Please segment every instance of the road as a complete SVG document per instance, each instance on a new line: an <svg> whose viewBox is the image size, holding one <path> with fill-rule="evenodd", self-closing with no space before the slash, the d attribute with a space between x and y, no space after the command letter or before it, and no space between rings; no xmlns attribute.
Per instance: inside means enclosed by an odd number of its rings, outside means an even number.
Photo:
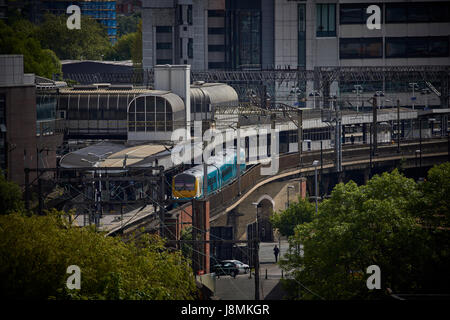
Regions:
<svg viewBox="0 0 450 320"><path fill-rule="evenodd" d="M216 289L215 298L223 300L255 300L255 286L254 271L251 275L251 278L249 274L241 274L233 278L230 276L221 276L220 278L216 278ZM273 251L274 246L280 244L277 242L270 242L268 243L261 243L259 252L260 260L260 299L262 300L268 297L274 299L274 295L272 291L277 287L282 277L282 272L279 266L275 262ZM284 255L288 248L288 242L282 239L280 249L280 256ZM282 294L276 294L278 299L282 299ZM267 280L266 277L266 270L267 272Z"/></svg>

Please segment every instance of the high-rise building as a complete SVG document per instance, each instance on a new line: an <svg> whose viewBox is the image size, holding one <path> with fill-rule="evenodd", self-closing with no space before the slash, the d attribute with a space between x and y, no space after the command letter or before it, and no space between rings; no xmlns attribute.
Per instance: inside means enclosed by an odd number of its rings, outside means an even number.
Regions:
<svg viewBox="0 0 450 320"><path fill-rule="evenodd" d="M309 70L323 66L395 66L450 65L449 48L450 26L450 3L445 0L418 1L414 0L312 0L143 0L143 68L151 68L157 64L190 64L193 70L211 70L230 69L235 70L285 68L303 68ZM360 84L363 92L390 91L410 92L412 88L409 83L392 83L380 82ZM367 25L368 7L375 4L380 10L381 29L370 29ZM354 92L356 83L347 83L345 87L331 87L332 92ZM312 83L299 84L300 90L309 95L314 91ZM287 95L291 88L279 88L275 94ZM426 103L439 105L439 99L435 97ZM419 96L420 103L425 104L425 96ZM308 106L313 106L313 102L308 102Z"/></svg>

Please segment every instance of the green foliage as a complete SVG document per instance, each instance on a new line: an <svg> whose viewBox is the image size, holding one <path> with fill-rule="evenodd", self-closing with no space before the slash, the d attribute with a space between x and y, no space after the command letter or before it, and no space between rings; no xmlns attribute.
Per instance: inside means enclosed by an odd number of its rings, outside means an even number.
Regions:
<svg viewBox="0 0 450 320"><path fill-rule="evenodd" d="M299 198L298 202L290 204L289 208L279 213L274 213L270 218L272 224L274 228L278 229L280 233L284 236L290 236L294 235L294 229L297 225L309 222L311 222L315 214L315 206L307 200Z"/></svg>
<svg viewBox="0 0 450 320"><path fill-rule="evenodd" d="M22 199L22 192L20 188L17 184L13 182L7 181L2 172L0 170L0 215L3 215L15 212L22 212L24 209L24 203Z"/></svg>
<svg viewBox="0 0 450 320"><path fill-rule="evenodd" d="M61 64L53 51L49 50L44 50L38 40L35 39L38 28L26 20L15 19L12 25L7 25L2 21L0 21L0 54L22 54L24 57L24 73L34 73L41 76L52 78L53 74L57 74L61 73Z"/></svg>
<svg viewBox="0 0 450 320"><path fill-rule="evenodd" d="M196 291L193 274L188 264L179 252L169 252L159 237L146 235L138 242L124 243L119 238L108 237L89 228L80 228L70 227L60 212L54 210L46 216L37 216L27 217L15 214L0 217L0 255L2 259L0 266L0 294L7 298L58 299L193 299ZM69 275L66 271L69 265L78 265L81 270L81 290L68 290L65 285Z"/></svg>
<svg viewBox="0 0 450 320"><path fill-rule="evenodd" d="M117 33L118 37L121 37L127 34L131 33L135 33L137 30L138 25L141 20L141 17L139 13L134 13L136 14L125 16L127 15L118 15L116 19L117 23L117 28L118 26Z"/></svg>
<svg viewBox="0 0 450 320"><path fill-rule="evenodd" d="M283 268L293 274L296 281L303 284L309 291L297 285L296 289L302 299L316 299L320 296L326 299L376 298L384 294L385 290L368 290L366 286L367 275L366 270L369 265L379 265L382 275L382 288L389 288L396 292L406 292L418 290L422 287L422 274L430 254L429 239L411 212L410 200L420 196L420 192L417 185L413 180L406 178L395 170L391 173L384 173L380 176L375 176L364 186L359 187L352 181L346 184L338 184L334 189L330 198L321 203L318 217L309 223L298 225L295 229L295 236L290 239L291 248L298 248L290 252L282 263ZM300 244L303 245L304 254L300 254Z"/></svg>
<svg viewBox="0 0 450 320"><path fill-rule="evenodd" d="M182 243L181 246L181 251L183 255L186 259L191 260L192 258L193 249L192 244L188 243ZM181 231L181 240L193 240L192 231L192 226L189 226Z"/></svg>
<svg viewBox="0 0 450 320"><path fill-rule="evenodd" d="M123 60L131 60L131 53L137 37L139 35L136 33L130 33L121 37L108 52L103 59L108 60L120 61Z"/></svg>
<svg viewBox="0 0 450 320"><path fill-rule="evenodd" d="M85 16L81 16L81 29L75 29L71 30L67 28L66 21L67 17L63 15L59 16L48 14L44 16L44 21L39 27L37 33L37 37L44 48L48 48L55 52L60 59L95 60L101 60L103 55L110 49L110 43L105 29L101 24L94 20Z"/></svg>
<svg viewBox="0 0 450 320"><path fill-rule="evenodd" d="M450 228L450 162L446 162L446 163L436 166L429 170L426 182L420 184L420 189L422 192L423 196L419 201L421 206L420 217L433 227Z"/></svg>
<svg viewBox="0 0 450 320"><path fill-rule="evenodd" d="M131 51L131 55L133 63L136 66L141 66L142 64L142 49L143 51L142 44L142 20L141 20L138 25L137 35L134 39L133 46L132 44Z"/></svg>

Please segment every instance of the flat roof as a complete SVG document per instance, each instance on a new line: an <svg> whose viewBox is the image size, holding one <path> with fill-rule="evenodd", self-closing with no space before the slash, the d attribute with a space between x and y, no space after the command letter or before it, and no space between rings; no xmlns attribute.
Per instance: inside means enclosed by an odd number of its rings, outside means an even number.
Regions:
<svg viewBox="0 0 450 320"><path fill-rule="evenodd" d="M165 146L161 144L145 144L133 146L128 146L122 142L112 142L104 141L72 152L71 152L63 156L60 161L60 166L64 168L91 167L99 167L122 168L125 157L127 157L126 165L131 166L139 164L148 158L166 150ZM149 162L147 166L152 166Z"/></svg>

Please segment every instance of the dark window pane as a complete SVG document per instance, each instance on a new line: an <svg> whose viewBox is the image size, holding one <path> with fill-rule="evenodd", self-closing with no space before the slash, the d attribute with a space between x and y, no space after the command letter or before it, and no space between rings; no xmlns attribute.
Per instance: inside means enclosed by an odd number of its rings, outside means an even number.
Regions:
<svg viewBox="0 0 450 320"><path fill-rule="evenodd" d="M146 113L146 121L147 131L154 131L155 129L155 114L153 113Z"/></svg>
<svg viewBox="0 0 450 320"><path fill-rule="evenodd" d="M366 39L362 39L363 51L364 58L382 58L382 39L380 38L364 38Z"/></svg>
<svg viewBox="0 0 450 320"><path fill-rule="evenodd" d="M208 34L225 34L225 28L221 27L210 27L212 28L208 28Z"/></svg>
<svg viewBox="0 0 450 320"><path fill-rule="evenodd" d="M405 4L386 4L386 21L387 23L398 22L407 22L407 5Z"/></svg>
<svg viewBox="0 0 450 320"><path fill-rule="evenodd" d="M193 58L193 39L191 38L189 38L188 43L188 58Z"/></svg>
<svg viewBox="0 0 450 320"><path fill-rule="evenodd" d="M428 12L429 6L428 4L410 4L409 2L407 9L407 18L409 23L414 22L426 22L429 20L429 16Z"/></svg>
<svg viewBox="0 0 450 320"><path fill-rule="evenodd" d="M156 112L165 112L165 101L164 99L160 97L156 97Z"/></svg>
<svg viewBox="0 0 450 320"><path fill-rule="evenodd" d="M171 33L172 31L172 27L170 26L156 26L156 33Z"/></svg>
<svg viewBox="0 0 450 320"><path fill-rule="evenodd" d="M225 17L225 11L223 10L208 10L208 17Z"/></svg>
<svg viewBox="0 0 450 320"><path fill-rule="evenodd" d="M145 131L145 113L136 113L136 131Z"/></svg>
<svg viewBox="0 0 450 320"><path fill-rule="evenodd" d="M172 59L157 59L156 63L161 65L168 64L172 64Z"/></svg>
<svg viewBox="0 0 450 320"><path fill-rule="evenodd" d="M404 38L386 38L386 58L406 57L406 39Z"/></svg>
<svg viewBox="0 0 450 320"><path fill-rule="evenodd" d="M423 37L409 37L411 38L407 38L407 51L408 57L427 57L428 55L428 39Z"/></svg>
<svg viewBox="0 0 450 320"><path fill-rule="evenodd" d="M155 97L149 96L147 97L146 98L146 112L155 112Z"/></svg>
<svg viewBox="0 0 450 320"><path fill-rule="evenodd" d="M343 38L345 39L340 39L340 59L350 59L361 58L362 54L362 48L361 43L359 38L355 39L347 39Z"/></svg>
<svg viewBox="0 0 450 320"><path fill-rule="evenodd" d="M223 45L208 45L208 51L213 52L224 52L225 50L225 46Z"/></svg>
<svg viewBox="0 0 450 320"><path fill-rule="evenodd" d="M449 17L450 11L450 5L445 3L440 2L442 3L434 3L430 4L429 12L430 16L430 21L433 22L448 22L450 21Z"/></svg>
<svg viewBox="0 0 450 320"><path fill-rule="evenodd" d="M429 56L432 57L448 57L449 55L449 41L448 37L433 37L429 38Z"/></svg>
<svg viewBox="0 0 450 320"><path fill-rule="evenodd" d="M360 24L364 23L363 19L364 13L364 9L361 5L347 4L341 4L340 7L340 24Z"/></svg>
<svg viewBox="0 0 450 320"><path fill-rule="evenodd" d="M156 49L172 49L172 43L170 42L160 42L156 44Z"/></svg>
<svg viewBox="0 0 450 320"><path fill-rule="evenodd" d="M139 112L145 112L145 98L141 97L142 98L136 98L136 111Z"/></svg>

